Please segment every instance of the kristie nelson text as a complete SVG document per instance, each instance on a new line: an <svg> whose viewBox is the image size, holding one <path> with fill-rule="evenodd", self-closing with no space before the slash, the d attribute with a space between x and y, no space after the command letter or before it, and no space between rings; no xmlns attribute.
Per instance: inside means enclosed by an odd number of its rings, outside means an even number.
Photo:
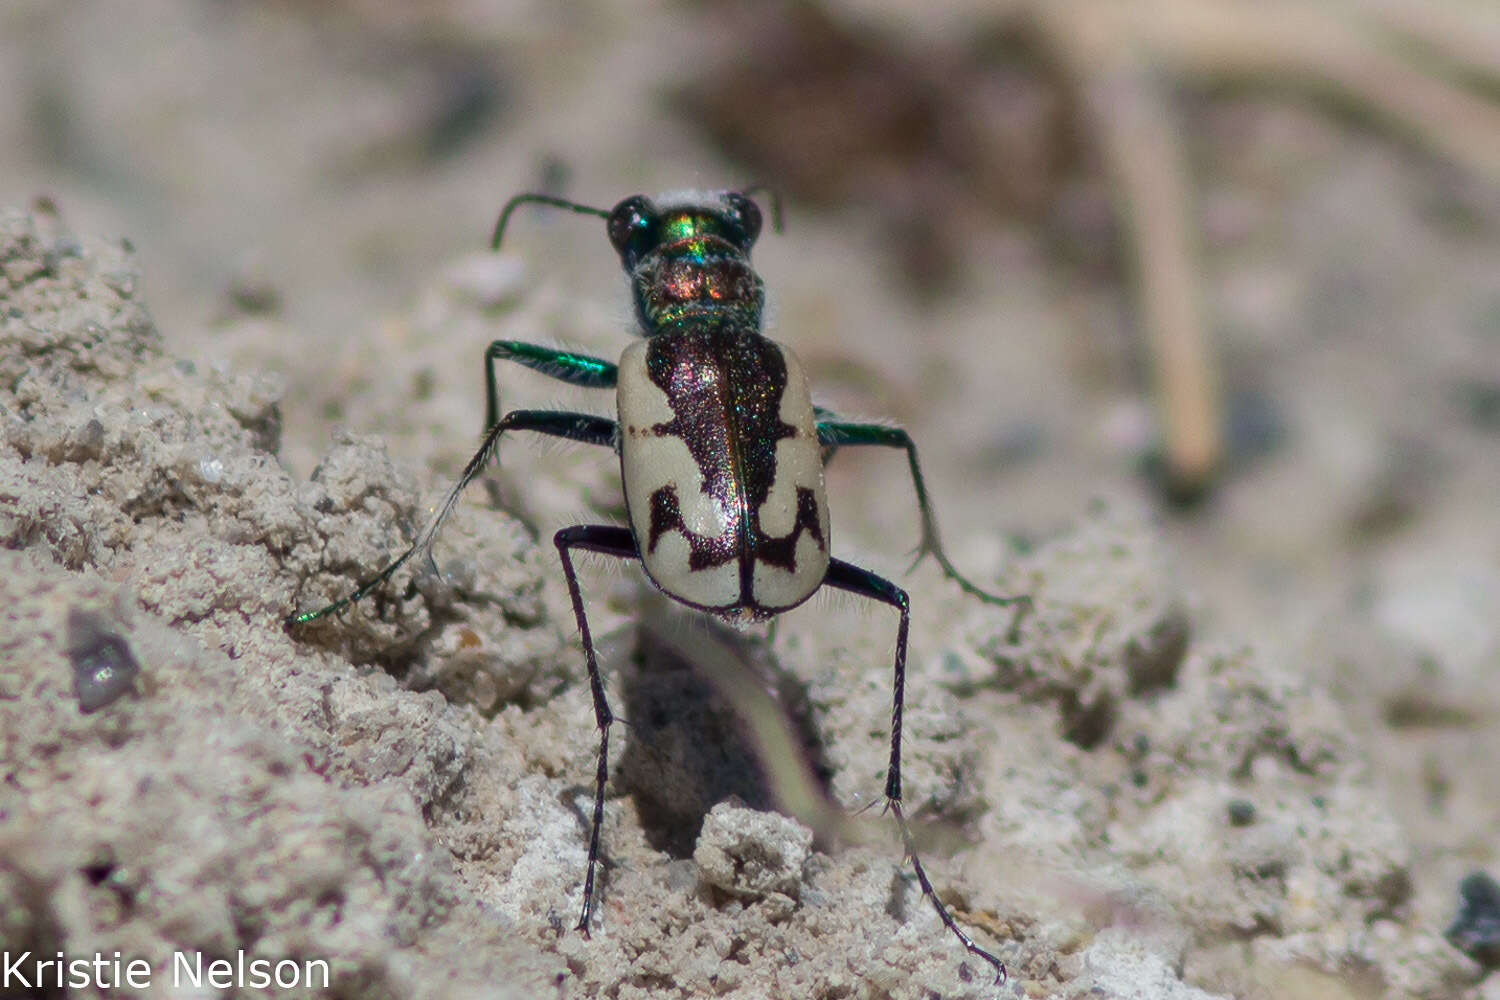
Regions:
<svg viewBox="0 0 1500 1000"><path fill-rule="evenodd" d="M159 979L170 982L173 987L212 988L329 988L329 962L320 959L302 960L257 958L240 951L231 958L206 958L201 952L175 952L159 970L144 958L125 958L120 952L94 954L86 957L70 957L61 951L46 955L25 951L18 952L0 951L0 992L8 996L11 989L110 989L119 988L146 989Z"/></svg>

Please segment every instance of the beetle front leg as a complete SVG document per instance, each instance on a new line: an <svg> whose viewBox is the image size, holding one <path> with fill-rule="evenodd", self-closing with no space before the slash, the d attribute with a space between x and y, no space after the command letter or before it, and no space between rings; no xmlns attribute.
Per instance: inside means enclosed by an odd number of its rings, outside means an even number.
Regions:
<svg viewBox="0 0 1500 1000"><path fill-rule="evenodd" d="M617 366L605 360L560 349L516 341L496 340L489 345L485 353L486 375L486 416L484 430L488 431L499 418L499 400L494 363L498 360L509 360L548 376L578 387L613 389L617 381Z"/></svg>
<svg viewBox="0 0 1500 1000"><path fill-rule="evenodd" d="M896 607L900 615L897 635L894 671L890 755L885 794L888 808L896 818L905 851L911 862L924 896L930 901L942 922L960 941L967 951L993 965L997 971L997 982L1006 976L1004 962L976 944L958 924L938 897L917 853L915 842L903 813L901 775L901 748L906 659L909 624L909 600L905 591L878 575L838 559L831 559L824 584Z"/></svg>
<svg viewBox="0 0 1500 1000"><path fill-rule="evenodd" d="M553 538L561 559L578 628L585 653L597 725L600 731L595 784L595 795L581 913L576 929L589 936L588 926L592 911L596 868L599 857L606 785L608 776L608 735L614 718L608 702L570 552L574 548L630 559L639 559L639 552L631 532L626 528L598 525L580 525L559 530Z"/></svg>
<svg viewBox="0 0 1500 1000"><path fill-rule="evenodd" d="M516 410L488 428L480 447L467 463L457 482L448 493L438 513L428 524L409 548L372 578L359 586L352 594L315 611L291 616L284 622L288 626L300 626L341 611L362 599L386 582L416 553L428 550L466 487L478 474L497 447L501 437L507 430L525 430L615 448L618 437L617 424L612 420L588 414L542 410Z"/></svg>
<svg viewBox="0 0 1500 1000"><path fill-rule="evenodd" d="M935 519L920 468L914 443L905 429L877 424L848 422L833 418L821 408L818 412L817 434L820 443L826 449L844 446L869 445L900 448L905 450L917 497L922 524L922 534L917 559L932 553L948 577L959 585L963 591L986 602L1003 606L1018 605L1016 622L1032 602L1028 595L1002 596L993 594L978 587L961 574L949 560L941 544Z"/></svg>

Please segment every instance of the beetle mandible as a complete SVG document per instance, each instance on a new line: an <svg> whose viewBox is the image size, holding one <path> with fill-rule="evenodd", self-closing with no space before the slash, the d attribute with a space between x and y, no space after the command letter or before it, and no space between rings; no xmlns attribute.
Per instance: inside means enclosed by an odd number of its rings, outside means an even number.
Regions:
<svg viewBox="0 0 1500 1000"><path fill-rule="evenodd" d="M739 625L761 622L804 602L821 587L833 587L888 605L898 612L890 750L885 795L921 888L942 921L969 952L991 963L1003 978L1005 965L962 930L937 896L922 864L902 809L901 738L910 601L905 591L871 571L831 557L823 462L835 448L859 445L901 448L906 454L921 516L920 555L933 554L947 576L973 597L1023 612L1030 598L992 595L961 576L942 549L913 441L897 426L847 421L812 403L804 371L793 353L762 335L763 283L750 264L750 251L762 229L762 215L749 190L626 198L607 211L545 194L522 193L507 201L493 231L492 249L498 249L513 210L530 202L601 217L629 280L640 334L617 363L532 343L496 340L487 349L485 437L436 515L403 554L346 598L287 620L297 626L343 610L379 587L416 553L427 551L467 485L484 469L506 431L526 430L610 448L619 455L629 526L577 524L554 534L584 651L600 740L582 908L576 929L589 934L608 769L608 735L615 718L606 697L572 556L576 549L640 561L649 579L672 599ZM511 361L574 386L616 390L618 420L583 413L526 409L500 414L494 362ZM779 229L780 206L773 194L773 221Z"/></svg>

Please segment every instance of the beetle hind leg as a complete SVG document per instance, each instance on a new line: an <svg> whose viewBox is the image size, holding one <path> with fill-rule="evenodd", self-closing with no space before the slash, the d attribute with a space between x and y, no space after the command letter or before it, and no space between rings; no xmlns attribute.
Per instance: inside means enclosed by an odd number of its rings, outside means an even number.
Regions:
<svg viewBox="0 0 1500 1000"><path fill-rule="evenodd" d="M608 744L609 730L615 719L609 706L571 555L573 548L629 559L639 559L639 551L629 528L601 525L579 525L558 530L554 539L562 564L587 664L591 694L600 735L595 782L595 793L582 906L576 929L588 936L593 904L596 871L600 853L600 842L608 769Z"/></svg>
<svg viewBox="0 0 1500 1000"><path fill-rule="evenodd" d="M896 608L900 615L895 652L890 757L885 793L887 807L897 822L906 856L910 859L921 889L944 925L960 942L968 952L989 963L997 970L997 983L1006 977L1005 965L1000 959L981 947L961 928L937 895L917 852L915 841L903 812L901 776L901 744L907 644L909 627L909 602L906 592L889 581L871 572L838 559L832 559L825 580L826 585L875 600Z"/></svg>
<svg viewBox="0 0 1500 1000"><path fill-rule="evenodd" d="M484 430L488 431L500 418L499 398L495 366L497 360L509 360L547 376L579 387L613 389L617 381L617 366L606 360L561 349L517 341L497 340L489 345L485 353L486 377L486 416Z"/></svg>

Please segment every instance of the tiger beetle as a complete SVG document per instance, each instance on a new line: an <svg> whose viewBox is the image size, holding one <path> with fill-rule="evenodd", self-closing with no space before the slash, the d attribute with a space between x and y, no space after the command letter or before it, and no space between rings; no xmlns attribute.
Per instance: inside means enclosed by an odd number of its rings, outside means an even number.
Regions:
<svg viewBox="0 0 1500 1000"><path fill-rule="evenodd" d="M804 371L793 353L762 335L763 284L748 259L763 222L751 190L630 198L606 211L545 194L519 193L504 206L493 232L492 249L498 249L511 215L521 205L534 203L602 218L631 285L639 334L618 362L528 343L497 340L486 349L486 418L484 439L431 522L404 553L350 595L318 610L292 616L288 625L303 625L347 608L383 584L415 554L427 551L464 489L486 466L506 431L524 430L605 447L618 453L630 526L588 524L563 528L554 535L583 647L600 738L582 909L576 930L589 934L608 769L608 733L613 722L573 562L575 549L641 562L648 579L669 597L738 626L760 623L801 604L821 587L832 587L888 605L899 613L886 800L923 893L964 948L1005 974L1004 964L961 929L936 894L916 849L902 806L901 737L909 615L908 593L871 571L831 557L824 463L838 447L869 445L904 449L915 489L923 529L917 558L932 553L946 575L974 598L1024 611L1030 599L992 595L967 580L952 565L941 546L914 444L906 431L890 425L847 421L812 403ZM618 419L554 410L514 410L500 416L494 362L510 361L577 387L615 390ZM779 231L779 202L772 196L773 222Z"/></svg>

